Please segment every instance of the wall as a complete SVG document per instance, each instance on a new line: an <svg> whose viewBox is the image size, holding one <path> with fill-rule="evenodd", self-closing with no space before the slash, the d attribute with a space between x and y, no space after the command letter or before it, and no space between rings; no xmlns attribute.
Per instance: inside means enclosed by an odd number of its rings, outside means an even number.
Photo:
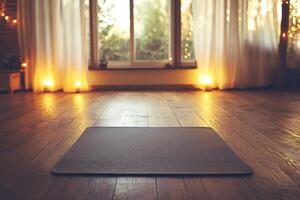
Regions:
<svg viewBox="0 0 300 200"><path fill-rule="evenodd" d="M157 69L153 70L115 70L89 71L89 77L91 86L101 86L106 85L110 86L123 85L193 85L197 84L198 78L198 74L196 69L166 70L168 69ZM11 56L19 56L19 51L17 35L17 27L15 26L0 24L0 55ZM7 0L8 12L9 15L15 17L17 8L16 4L17 0Z"/></svg>
<svg viewBox="0 0 300 200"><path fill-rule="evenodd" d="M0 57L3 56L7 57L12 56L19 56L18 36L17 33L17 26L16 24L12 25L11 23L5 23L5 22L1 16L0 29ZM6 7L7 7L7 11L5 13L13 18L16 18L17 13L17 8L16 4L17 0L7 0Z"/></svg>
<svg viewBox="0 0 300 200"><path fill-rule="evenodd" d="M93 86L100 86L107 85L111 86L122 85L194 85L197 81L197 74L195 69L168 70L164 69L157 69L153 70L114 70L90 71L89 74L90 84ZM0 55L9 56L19 56L19 48L17 34L17 27L12 25L8 24L1 23L0 28ZM17 6L16 5L17 0L7 0L8 16L16 17Z"/></svg>
<svg viewBox="0 0 300 200"><path fill-rule="evenodd" d="M175 70L169 69L155 69L153 70L112 70L94 71L90 71L89 74L90 82L92 86L101 85L107 85L111 86L120 85L192 85L196 84L198 79L197 74L197 69L179 69Z"/></svg>

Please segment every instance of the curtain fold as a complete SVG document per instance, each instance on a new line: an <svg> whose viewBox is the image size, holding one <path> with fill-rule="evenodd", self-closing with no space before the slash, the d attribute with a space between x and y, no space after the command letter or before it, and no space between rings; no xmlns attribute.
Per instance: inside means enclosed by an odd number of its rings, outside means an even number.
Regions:
<svg viewBox="0 0 300 200"><path fill-rule="evenodd" d="M18 33L19 45L20 53L25 62L30 66L34 66L34 61L33 57L35 50L35 45L31 45L35 43L34 18L34 8L35 6L34 1L30 0L18 0L17 5L17 18L19 22L18 25ZM30 89L32 88L33 76L33 68L28 66L25 70L25 89ZM27 23L30 22L32 23Z"/></svg>
<svg viewBox="0 0 300 200"><path fill-rule="evenodd" d="M208 75L212 77L213 81L213 87L217 87L221 89L232 88L240 88L266 86L272 85L274 81L278 52L277 54L279 40L281 15L280 10L281 1L275 0L212 0L208 1L204 0L193 0L194 36L194 44L199 76Z"/></svg>
<svg viewBox="0 0 300 200"><path fill-rule="evenodd" d="M54 91L62 89L66 92L73 92L79 90L84 91L89 89L87 73L88 63L86 53L86 40L83 4L84 0L18 0L18 11L21 21L19 28L19 41L22 55L29 61L30 65L28 73L32 75L29 81L32 83L32 87L35 92L39 92L45 90Z"/></svg>

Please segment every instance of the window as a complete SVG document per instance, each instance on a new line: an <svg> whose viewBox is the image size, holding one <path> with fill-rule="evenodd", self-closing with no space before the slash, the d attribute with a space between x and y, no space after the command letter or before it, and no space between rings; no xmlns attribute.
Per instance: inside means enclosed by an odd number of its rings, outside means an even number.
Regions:
<svg viewBox="0 0 300 200"><path fill-rule="evenodd" d="M134 3L134 22L135 56L135 61L167 61L171 56L171 39L170 35L171 31L171 23L170 4L169 0L135 0Z"/></svg>
<svg viewBox="0 0 300 200"><path fill-rule="evenodd" d="M194 50L193 43L193 15L192 11L193 7L192 6L192 1L194 0L182 0L181 3L181 53L181 59L185 62L187 62L195 60Z"/></svg>
<svg viewBox="0 0 300 200"><path fill-rule="evenodd" d="M167 0L86 0L90 5L87 12L90 12L90 45L91 53L90 64L91 68L154 68L195 66L195 59L193 45L193 31L192 0L183 0L179 1Z"/></svg>
<svg viewBox="0 0 300 200"><path fill-rule="evenodd" d="M288 44L288 66L292 68L297 68L300 64L300 1L298 0L290 0L290 5L289 28L288 39L289 37Z"/></svg>
<svg viewBox="0 0 300 200"><path fill-rule="evenodd" d="M123 0L97 0L97 9L98 7L97 14L97 29L98 33L97 35L98 51L100 55L100 59L103 59L111 61L130 61L129 55L130 57L129 49L130 51L130 8L129 1Z"/></svg>
<svg viewBox="0 0 300 200"><path fill-rule="evenodd" d="M87 47L86 45L87 49L87 57L89 58L88 61L89 66L91 66L91 57L90 52L91 46L91 42L90 25L90 15L89 4L89 0L85 0L84 5L84 13L85 23L86 39Z"/></svg>

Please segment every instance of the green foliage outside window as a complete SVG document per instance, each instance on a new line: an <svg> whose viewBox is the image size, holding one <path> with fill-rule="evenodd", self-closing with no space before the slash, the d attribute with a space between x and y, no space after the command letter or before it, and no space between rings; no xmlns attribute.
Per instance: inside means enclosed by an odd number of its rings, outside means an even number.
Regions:
<svg viewBox="0 0 300 200"><path fill-rule="evenodd" d="M170 49L171 43L171 29L170 25L171 21L170 2L167 0L139 0L134 2L134 17L135 59L138 61L156 61L169 60L171 53ZM98 0L98 17L98 38L99 58L112 61L130 61L130 15L129 0ZM187 9L182 10L182 39L181 43L182 47L182 60L193 60L194 58L192 27L192 8L190 0L181 0L190 2Z"/></svg>

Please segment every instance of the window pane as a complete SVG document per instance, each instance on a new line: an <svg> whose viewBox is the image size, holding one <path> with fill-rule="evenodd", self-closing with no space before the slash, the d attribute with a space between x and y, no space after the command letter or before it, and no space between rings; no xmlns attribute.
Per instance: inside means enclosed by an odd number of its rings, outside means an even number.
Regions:
<svg viewBox="0 0 300 200"><path fill-rule="evenodd" d="M192 0L181 0L181 38L182 36L181 42L182 60L185 61L194 61L195 59L193 41L193 21L192 4Z"/></svg>
<svg viewBox="0 0 300 200"><path fill-rule="evenodd" d="M134 27L135 31L134 35L135 39L135 59L138 61L157 61L168 60L170 56L170 44L171 46L170 37L170 4L170 0L134 0Z"/></svg>
<svg viewBox="0 0 300 200"><path fill-rule="evenodd" d="M130 5L129 0L98 0L98 42L100 55L100 59L103 59L113 61L129 61L130 37Z"/></svg>

